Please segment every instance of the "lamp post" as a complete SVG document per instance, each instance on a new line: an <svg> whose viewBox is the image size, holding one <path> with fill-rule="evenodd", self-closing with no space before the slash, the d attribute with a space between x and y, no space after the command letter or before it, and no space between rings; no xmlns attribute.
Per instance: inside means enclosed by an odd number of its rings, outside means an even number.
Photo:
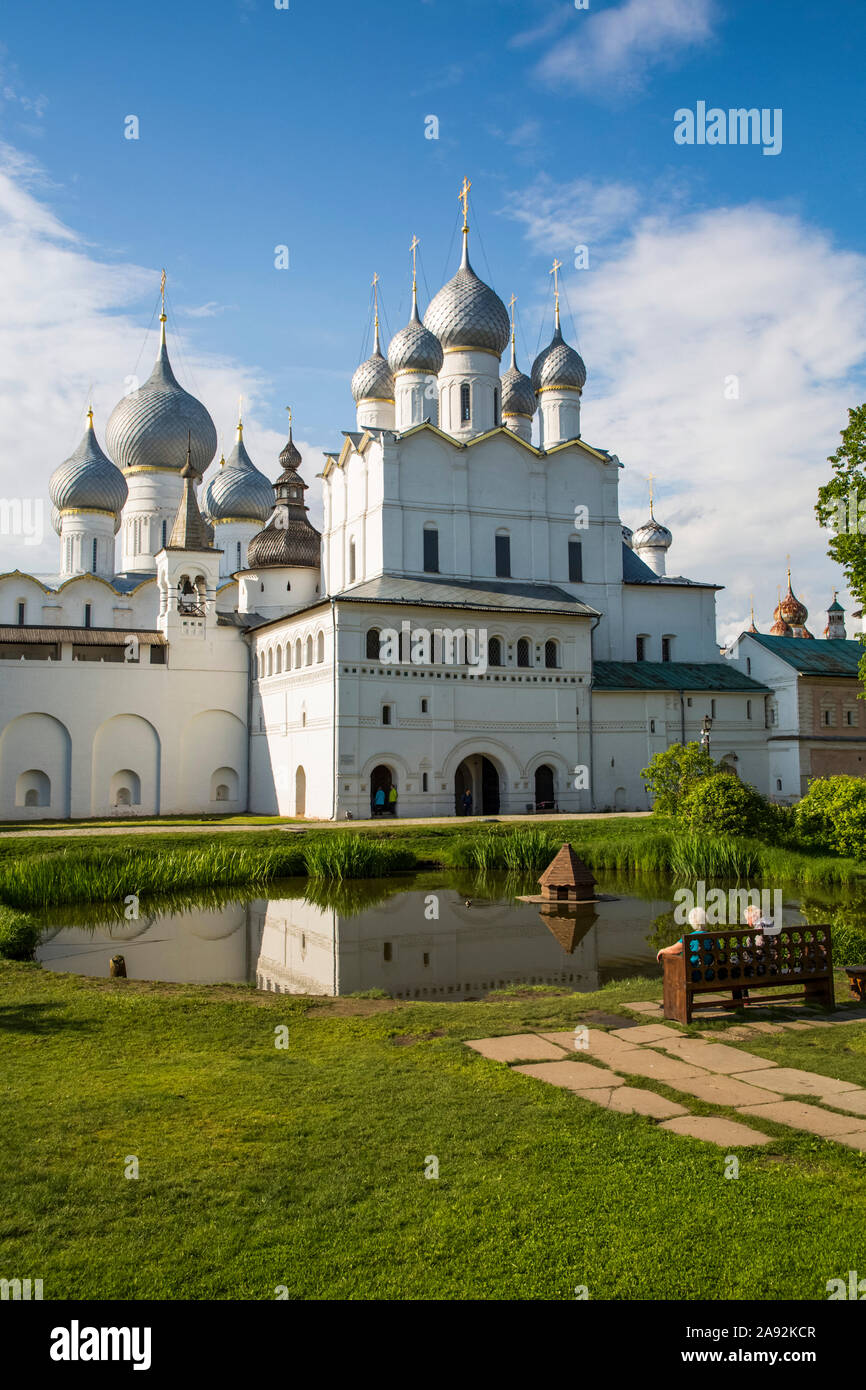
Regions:
<svg viewBox="0 0 866 1390"><path fill-rule="evenodd" d="M701 728L701 745L703 750L709 753L710 749L710 732L712 725L712 718L706 714L703 718Z"/></svg>

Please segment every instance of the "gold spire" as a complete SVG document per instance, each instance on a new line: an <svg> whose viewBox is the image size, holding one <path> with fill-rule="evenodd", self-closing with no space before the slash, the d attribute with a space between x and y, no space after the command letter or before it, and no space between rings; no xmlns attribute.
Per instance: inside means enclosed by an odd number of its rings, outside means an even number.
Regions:
<svg viewBox="0 0 866 1390"><path fill-rule="evenodd" d="M242 408L243 398L241 394L239 397L238 413L237 436L238 442L242 441L243 435Z"/></svg>
<svg viewBox="0 0 866 1390"><path fill-rule="evenodd" d="M471 182L464 176L462 187L457 199L462 203L463 211L463 232L465 238L468 234L469 227L468 222L468 195L471 188Z"/></svg>
<svg viewBox="0 0 866 1390"><path fill-rule="evenodd" d="M378 353L381 354L379 334L378 297L378 285L379 277L377 272L374 272L372 283L374 295L374 354Z"/></svg>
<svg viewBox="0 0 866 1390"><path fill-rule="evenodd" d="M653 505L654 501L654 474L650 473L648 476L649 490L650 514L651 518L654 519Z"/></svg>
<svg viewBox="0 0 866 1390"><path fill-rule="evenodd" d="M514 307L517 301L516 297L513 292L509 301L509 306L511 318L511 367L515 368L515 320Z"/></svg>
<svg viewBox="0 0 866 1390"><path fill-rule="evenodd" d="M553 275L554 279L555 315L555 324L557 331L560 326L560 312L559 301L558 278L558 272L562 267L562 263L555 258L550 272L549 273Z"/></svg>
<svg viewBox="0 0 866 1390"><path fill-rule="evenodd" d="M166 344L165 323L166 323L165 300L166 272L164 267L161 273L160 291L161 297L161 310L159 320L161 325L160 332L160 346L164 348Z"/></svg>

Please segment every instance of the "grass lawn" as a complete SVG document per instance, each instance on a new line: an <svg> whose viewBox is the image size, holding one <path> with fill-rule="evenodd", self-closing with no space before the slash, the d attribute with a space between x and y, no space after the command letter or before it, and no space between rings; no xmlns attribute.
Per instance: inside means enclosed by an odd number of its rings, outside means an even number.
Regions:
<svg viewBox="0 0 866 1390"><path fill-rule="evenodd" d="M463 1038L572 1025L590 1010L658 994L657 986L638 979L583 996L536 991L474 1003L399 1006L388 1001L318 1001L232 986L214 988L63 977L31 965L0 962L3 1124L0 1140L3 1274L44 1279L44 1298L273 1298L280 1284L296 1299L571 1299L581 1283L593 1299L826 1299L826 1280L866 1266L866 1160L851 1150L765 1123L772 1145L740 1152L740 1179L726 1180L723 1150L661 1131L642 1117L617 1115L488 1061L460 1045ZM866 1077L866 1024L770 1036L748 1046L770 1059L863 1082ZM289 1050L276 1050L274 1028L288 1025ZM439 1180L423 1177L428 1155L439 1157ZM139 1158L139 1179L123 1177L129 1155Z"/></svg>

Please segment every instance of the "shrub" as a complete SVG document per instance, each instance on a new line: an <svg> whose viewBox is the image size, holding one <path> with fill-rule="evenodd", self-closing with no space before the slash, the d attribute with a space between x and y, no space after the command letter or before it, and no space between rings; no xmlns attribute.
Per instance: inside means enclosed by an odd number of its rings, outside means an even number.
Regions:
<svg viewBox="0 0 866 1390"><path fill-rule="evenodd" d="M680 809L679 817L691 832L730 837L759 835L768 823L767 802L755 789L728 773L719 773L714 776L701 778L691 786Z"/></svg>
<svg viewBox="0 0 866 1390"><path fill-rule="evenodd" d="M840 854L862 859L866 856L866 779L852 776L839 775L827 778L818 778L811 781L807 792L794 809L794 822L799 843L829 849Z"/></svg>
<svg viewBox="0 0 866 1390"><path fill-rule="evenodd" d="M29 961L33 959L39 940L41 931L27 914L0 904L0 957L16 961Z"/></svg>
<svg viewBox="0 0 866 1390"><path fill-rule="evenodd" d="M679 816L688 792L700 781L715 773L717 769L709 753L696 742L685 744L675 744L654 755L649 765L641 771L641 775L653 800L653 813L661 815Z"/></svg>

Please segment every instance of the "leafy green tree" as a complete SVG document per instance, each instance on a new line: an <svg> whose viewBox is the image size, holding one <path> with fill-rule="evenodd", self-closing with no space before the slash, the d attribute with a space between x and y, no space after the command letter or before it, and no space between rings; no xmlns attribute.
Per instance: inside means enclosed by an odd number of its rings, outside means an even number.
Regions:
<svg viewBox="0 0 866 1390"><path fill-rule="evenodd" d="M759 836L765 828L767 804L762 796L751 786L740 781L738 777L729 773L720 772L713 776L701 778L690 787L679 813L680 819L688 829L696 832L722 836Z"/></svg>
<svg viewBox="0 0 866 1390"><path fill-rule="evenodd" d="M859 859L866 858L866 779L853 776L839 775L826 778L815 778L810 783L807 793L794 808L794 814L797 836L800 843L830 850L841 855L854 857Z"/></svg>
<svg viewBox="0 0 866 1390"><path fill-rule="evenodd" d="M849 424L841 434L841 446L829 459L833 473L830 481L819 488L816 512L820 524L832 532L827 552L844 570L850 591L862 603L866 602L866 404L849 410ZM859 667L860 680L866 684L866 652Z"/></svg>
<svg viewBox="0 0 866 1390"><path fill-rule="evenodd" d="M654 755L648 766L641 771L641 775L653 800L653 812L660 815L677 816L681 810L686 795L696 782L715 773L717 768L709 753L697 742L685 744L675 744Z"/></svg>

